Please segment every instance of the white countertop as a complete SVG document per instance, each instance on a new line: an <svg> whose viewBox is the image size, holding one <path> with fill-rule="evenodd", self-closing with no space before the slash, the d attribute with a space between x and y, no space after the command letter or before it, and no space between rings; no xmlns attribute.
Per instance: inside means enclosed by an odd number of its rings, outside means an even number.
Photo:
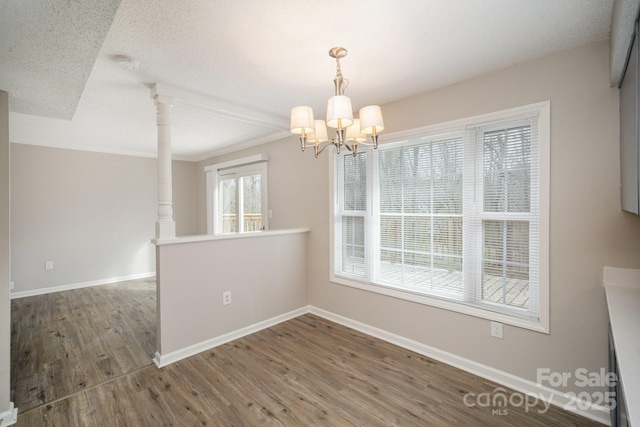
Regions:
<svg viewBox="0 0 640 427"><path fill-rule="evenodd" d="M612 333L618 365L619 372L625 397L629 421L631 426L640 426L640 270L635 270L605 267L604 274L604 284Z"/></svg>

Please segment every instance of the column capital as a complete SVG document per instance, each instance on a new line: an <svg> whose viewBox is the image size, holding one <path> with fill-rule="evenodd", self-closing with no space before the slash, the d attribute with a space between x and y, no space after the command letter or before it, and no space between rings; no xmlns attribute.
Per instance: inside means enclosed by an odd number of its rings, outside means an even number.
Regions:
<svg viewBox="0 0 640 427"><path fill-rule="evenodd" d="M154 102L156 106L159 105L173 106L174 104L174 98L168 96L157 94L153 97Z"/></svg>
<svg viewBox="0 0 640 427"><path fill-rule="evenodd" d="M154 83L150 88L150 94L156 105L161 104L170 105L174 105L174 97L165 94L162 86L156 83Z"/></svg>

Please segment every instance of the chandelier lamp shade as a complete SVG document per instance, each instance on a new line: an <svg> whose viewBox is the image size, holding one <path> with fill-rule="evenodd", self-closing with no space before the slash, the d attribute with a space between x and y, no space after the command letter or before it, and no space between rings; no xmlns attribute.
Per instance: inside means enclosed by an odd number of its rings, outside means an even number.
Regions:
<svg viewBox="0 0 640 427"><path fill-rule="evenodd" d="M359 110L359 118L354 118L351 99L344 94L349 82L342 76L340 60L347 55L347 49L340 47L335 47L329 50L329 55L336 60L335 95L329 98L327 105L326 121L314 119L313 109L308 106L296 106L291 109L290 132L299 135L302 151L313 145L315 158L329 146L334 146L338 155L343 147L356 155L359 144L370 145L377 150L378 142L378 135L385 129L380 106L376 105L365 106ZM331 139L328 138L327 127L335 129L335 137Z"/></svg>

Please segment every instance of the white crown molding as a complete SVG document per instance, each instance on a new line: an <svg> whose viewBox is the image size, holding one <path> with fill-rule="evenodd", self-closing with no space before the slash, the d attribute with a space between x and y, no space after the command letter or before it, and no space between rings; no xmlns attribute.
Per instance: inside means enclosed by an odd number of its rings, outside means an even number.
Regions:
<svg viewBox="0 0 640 427"><path fill-rule="evenodd" d="M11 144L31 145L48 148L64 149L105 154L121 155L133 157L157 158L157 154L143 151L129 150L113 148L105 149L107 148L60 143L56 142L50 143L52 142L42 143L44 142L23 138L18 138L12 137L10 141ZM173 160L189 160L186 158L178 158L178 156L174 156Z"/></svg>
<svg viewBox="0 0 640 427"><path fill-rule="evenodd" d="M204 109L217 116L234 120L245 123L279 130L288 128L289 123L286 119L236 104L195 93L183 90L160 83L157 83L151 86L151 98L159 97L172 99L177 103L187 104Z"/></svg>
<svg viewBox="0 0 640 427"><path fill-rule="evenodd" d="M18 138L12 137L10 143L15 144L31 145L48 148L64 149L105 154L123 155L132 157L157 158L157 152L152 153L143 151L117 149L119 148L109 148L74 145L53 142L41 143L43 142L22 138ZM213 157L238 151L247 148L249 148L287 137L292 135L287 131L279 131L268 135L247 141L230 145L201 154L187 155L172 155L172 160L193 162L197 162L209 159Z"/></svg>
<svg viewBox="0 0 640 427"><path fill-rule="evenodd" d="M194 156L190 159L197 162L206 160L214 157L239 151L243 149L249 148L291 136L290 131L279 131L265 136L248 141L223 147L218 149L216 149L201 155Z"/></svg>

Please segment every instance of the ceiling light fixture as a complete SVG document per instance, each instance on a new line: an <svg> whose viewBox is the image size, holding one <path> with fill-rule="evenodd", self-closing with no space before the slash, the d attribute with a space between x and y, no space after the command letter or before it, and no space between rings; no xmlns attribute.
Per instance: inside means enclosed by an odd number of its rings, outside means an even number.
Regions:
<svg viewBox="0 0 640 427"><path fill-rule="evenodd" d="M126 55L115 55L114 58L115 62L119 64L122 68L126 70L133 71L137 70L139 67L139 61L136 60Z"/></svg>
<svg viewBox="0 0 640 427"><path fill-rule="evenodd" d="M378 134L385 128L380 107L376 105L365 106L359 110L359 119L354 118L350 98L344 95L349 81L342 76L340 60L347 55L347 49L340 47L334 47L329 52L329 56L336 59L335 95L328 99L326 120L314 120L312 107L306 106L296 106L292 108L291 113L290 129L292 133L300 135L301 148L302 152L313 143L315 158L329 146L333 145L338 155L343 146L356 155L359 144L372 145L376 150L378 145ZM336 129L336 136L329 141L326 126ZM371 136L371 142L366 142L367 135Z"/></svg>

